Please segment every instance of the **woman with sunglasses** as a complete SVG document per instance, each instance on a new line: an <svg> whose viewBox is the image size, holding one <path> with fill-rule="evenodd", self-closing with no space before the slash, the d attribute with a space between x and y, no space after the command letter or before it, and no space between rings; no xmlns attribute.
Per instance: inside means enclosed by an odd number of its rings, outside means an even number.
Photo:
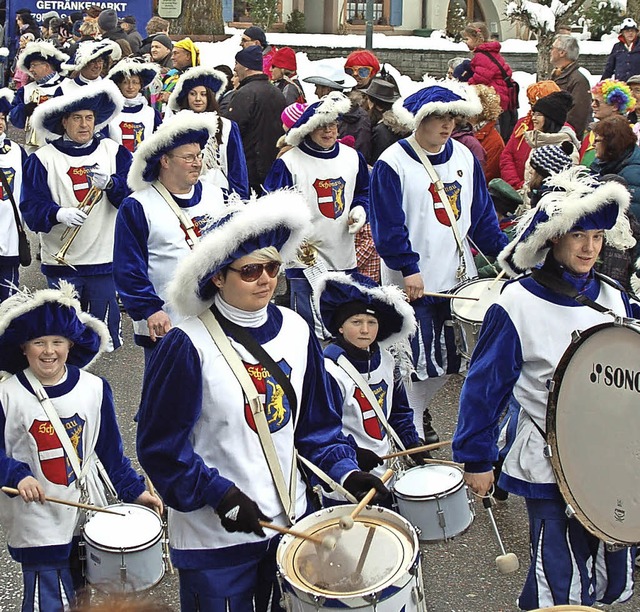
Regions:
<svg viewBox="0 0 640 612"><path fill-rule="evenodd" d="M355 453L341 434L341 421L328 394L320 347L306 323L294 312L271 303L281 262L293 259L309 227L310 216L301 195L286 190L231 207L211 231L178 266L169 289L171 305L184 316L193 315L169 331L150 362L142 394L137 437L138 457L169 509L169 526L172 561L179 571L181 612L237 610L252 611L280 610L276 579L275 554L279 538L259 521L289 525L308 511L305 486L295 467L295 451L328 473L359 499L373 486L383 500L388 492L376 476L358 471ZM263 410L254 411L245 395L255 395Z"/></svg>
<svg viewBox="0 0 640 612"><path fill-rule="evenodd" d="M241 199L249 198L249 186L247 165L239 129L235 122L220 115L219 99L225 91L228 79L224 73L206 66L196 66L188 69L178 80L168 102L168 113L174 114L184 110L190 110L196 113L216 113L217 131L209 140L203 150L204 155L202 173L203 179L221 188L226 196L235 192Z"/></svg>

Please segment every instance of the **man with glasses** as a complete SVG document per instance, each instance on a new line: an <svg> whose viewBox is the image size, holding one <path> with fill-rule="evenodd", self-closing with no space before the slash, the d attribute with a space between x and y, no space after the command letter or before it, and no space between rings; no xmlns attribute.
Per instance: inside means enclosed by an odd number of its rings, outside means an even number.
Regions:
<svg viewBox="0 0 640 612"><path fill-rule="evenodd" d="M277 47L270 45L267 41L265 33L262 29L256 26L251 26L242 33L240 42L240 46L244 49L252 46L256 46L260 47L263 59L263 72L268 75L269 79L273 78L271 69L273 58L277 51Z"/></svg>
<svg viewBox="0 0 640 612"><path fill-rule="evenodd" d="M39 232L41 241L42 271L51 287L56 286L62 278L75 286L83 309L108 324L112 351L122 344L120 333L120 316L112 274L114 228L117 208L128 193L126 178L131 162L131 153L113 140L95 134L121 113L123 98L117 86L109 79L89 87L80 87L70 93L53 98L36 108L33 115L33 127L50 141L28 157L24 167L22 200L20 206L25 222L33 232ZM90 210L81 208L90 202L94 204Z"/></svg>
<svg viewBox="0 0 640 612"><path fill-rule="evenodd" d="M134 192L124 200L118 211L115 230L114 259L114 278L117 291L127 312L133 320L135 343L144 348L146 365L159 338L163 337L170 328L182 320L166 303L166 287L179 261L186 255L224 209L224 198L221 188L199 179L202 166L202 150L209 138L217 133L217 123L210 113L195 114L185 110L145 140L135 153L128 181ZM193 234L186 228L193 224Z"/></svg>
<svg viewBox="0 0 640 612"><path fill-rule="evenodd" d="M554 38L550 54L551 63L554 68L551 78L561 89L571 94L574 103L567 116L567 121L574 129L578 138L580 140L591 118L590 105L591 101L590 86L589 82L581 71L577 61L579 56L579 45L577 39L569 35L559 35Z"/></svg>
<svg viewBox="0 0 640 612"><path fill-rule="evenodd" d="M111 63L119 60L122 54L120 46L113 41L106 39L98 41L86 41L81 43L73 57L68 63L62 65L63 69L73 73L73 77L69 77L62 82L58 95L68 94L83 86L98 83L110 68Z"/></svg>
<svg viewBox="0 0 640 612"><path fill-rule="evenodd" d="M376 76L380 69L380 65L378 59L372 52L365 50L355 50L347 58L344 67L345 72L357 81L356 89L367 89L372 79Z"/></svg>

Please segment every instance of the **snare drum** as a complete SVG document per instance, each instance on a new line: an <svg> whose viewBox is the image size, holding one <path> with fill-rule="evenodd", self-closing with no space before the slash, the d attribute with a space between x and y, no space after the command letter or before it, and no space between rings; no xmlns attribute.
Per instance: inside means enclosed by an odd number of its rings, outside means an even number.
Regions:
<svg viewBox="0 0 640 612"><path fill-rule="evenodd" d="M574 335L574 339L557 366L550 389L547 407L547 437L551 450L551 463L569 515L573 515L591 533L605 542L627 546L640 542L640 455L639 447L640 433L639 401L640 397L640 327L636 323L605 323Z"/></svg>
<svg viewBox="0 0 640 612"><path fill-rule="evenodd" d="M367 507L361 512L352 529L344 530L339 527L339 519L350 514L356 506L342 505L323 509L298 521L295 529L322 538L329 536L336 538L336 548L331 551L318 544L289 535L283 536L277 550L278 575L282 590L285 609L291 612L315 612L321 609L354 609L381 612L422 612L426 611L418 542L415 530L404 518L389 510L378 507Z"/></svg>
<svg viewBox="0 0 640 612"><path fill-rule="evenodd" d="M398 479L393 488L399 512L417 528L420 541L440 541L452 538L465 531L472 523L474 516L473 506L460 469L454 466L431 464L411 468Z"/></svg>
<svg viewBox="0 0 640 612"><path fill-rule="evenodd" d="M94 514L84 526L83 533L86 558L85 563L85 575L88 582L96 589L107 592L136 592L151 588L161 580L164 574L164 567L162 543L163 529L160 517L153 511L143 506L132 504L117 504L106 507L124 515L120 516L99 512Z"/></svg>
<svg viewBox="0 0 640 612"><path fill-rule="evenodd" d="M455 299L451 299L451 312L454 328L457 349L459 354L469 359L477 342L482 323L485 315L490 306L496 302L506 281L502 279L489 278L487 279L475 279L464 282L453 289L452 294L460 296L478 298L478 301Z"/></svg>

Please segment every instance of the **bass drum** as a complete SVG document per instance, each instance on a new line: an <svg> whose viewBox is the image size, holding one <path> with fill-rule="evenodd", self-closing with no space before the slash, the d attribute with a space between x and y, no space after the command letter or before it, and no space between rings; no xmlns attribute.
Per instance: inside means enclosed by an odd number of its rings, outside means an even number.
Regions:
<svg viewBox="0 0 640 612"><path fill-rule="evenodd" d="M547 437L551 452L552 466L569 515L573 515L591 533L605 542L627 546L640 542L640 385L640 328L637 324L615 322L596 326L574 335L574 339L557 366L550 388L547 409Z"/></svg>

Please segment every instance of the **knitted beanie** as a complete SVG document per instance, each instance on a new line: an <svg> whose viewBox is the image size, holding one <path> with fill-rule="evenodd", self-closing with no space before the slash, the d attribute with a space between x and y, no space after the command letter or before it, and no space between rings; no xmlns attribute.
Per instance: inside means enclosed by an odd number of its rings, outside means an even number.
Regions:
<svg viewBox="0 0 640 612"><path fill-rule="evenodd" d="M573 105L573 97L568 92L562 91L552 93L539 99L532 107L532 111L541 113L545 117L551 120L558 126L563 126L566 121L568 113Z"/></svg>
<svg viewBox="0 0 640 612"><path fill-rule="evenodd" d="M307 104L301 103L293 103L284 109L281 115L281 120L283 124L288 129L290 129L302 115L307 107Z"/></svg>
<svg viewBox="0 0 640 612"><path fill-rule="evenodd" d="M112 9L104 9L99 15L97 21L100 28L105 31L108 32L116 29L118 25L118 17L116 11Z"/></svg>
<svg viewBox="0 0 640 612"><path fill-rule="evenodd" d="M275 67L295 72L297 68L295 53L290 47L282 47L276 51L272 59L272 66Z"/></svg>
<svg viewBox="0 0 640 612"><path fill-rule="evenodd" d="M239 64L250 70L259 71L263 71L263 60L262 49L257 46L252 46L244 49L237 53L234 60Z"/></svg>
<svg viewBox="0 0 640 612"><path fill-rule="evenodd" d="M529 162L532 169L545 178L573 167L573 161L570 155L573 151L573 146L570 142L566 141L558 145L545 145L537 148L532 151Z"/></svg>

